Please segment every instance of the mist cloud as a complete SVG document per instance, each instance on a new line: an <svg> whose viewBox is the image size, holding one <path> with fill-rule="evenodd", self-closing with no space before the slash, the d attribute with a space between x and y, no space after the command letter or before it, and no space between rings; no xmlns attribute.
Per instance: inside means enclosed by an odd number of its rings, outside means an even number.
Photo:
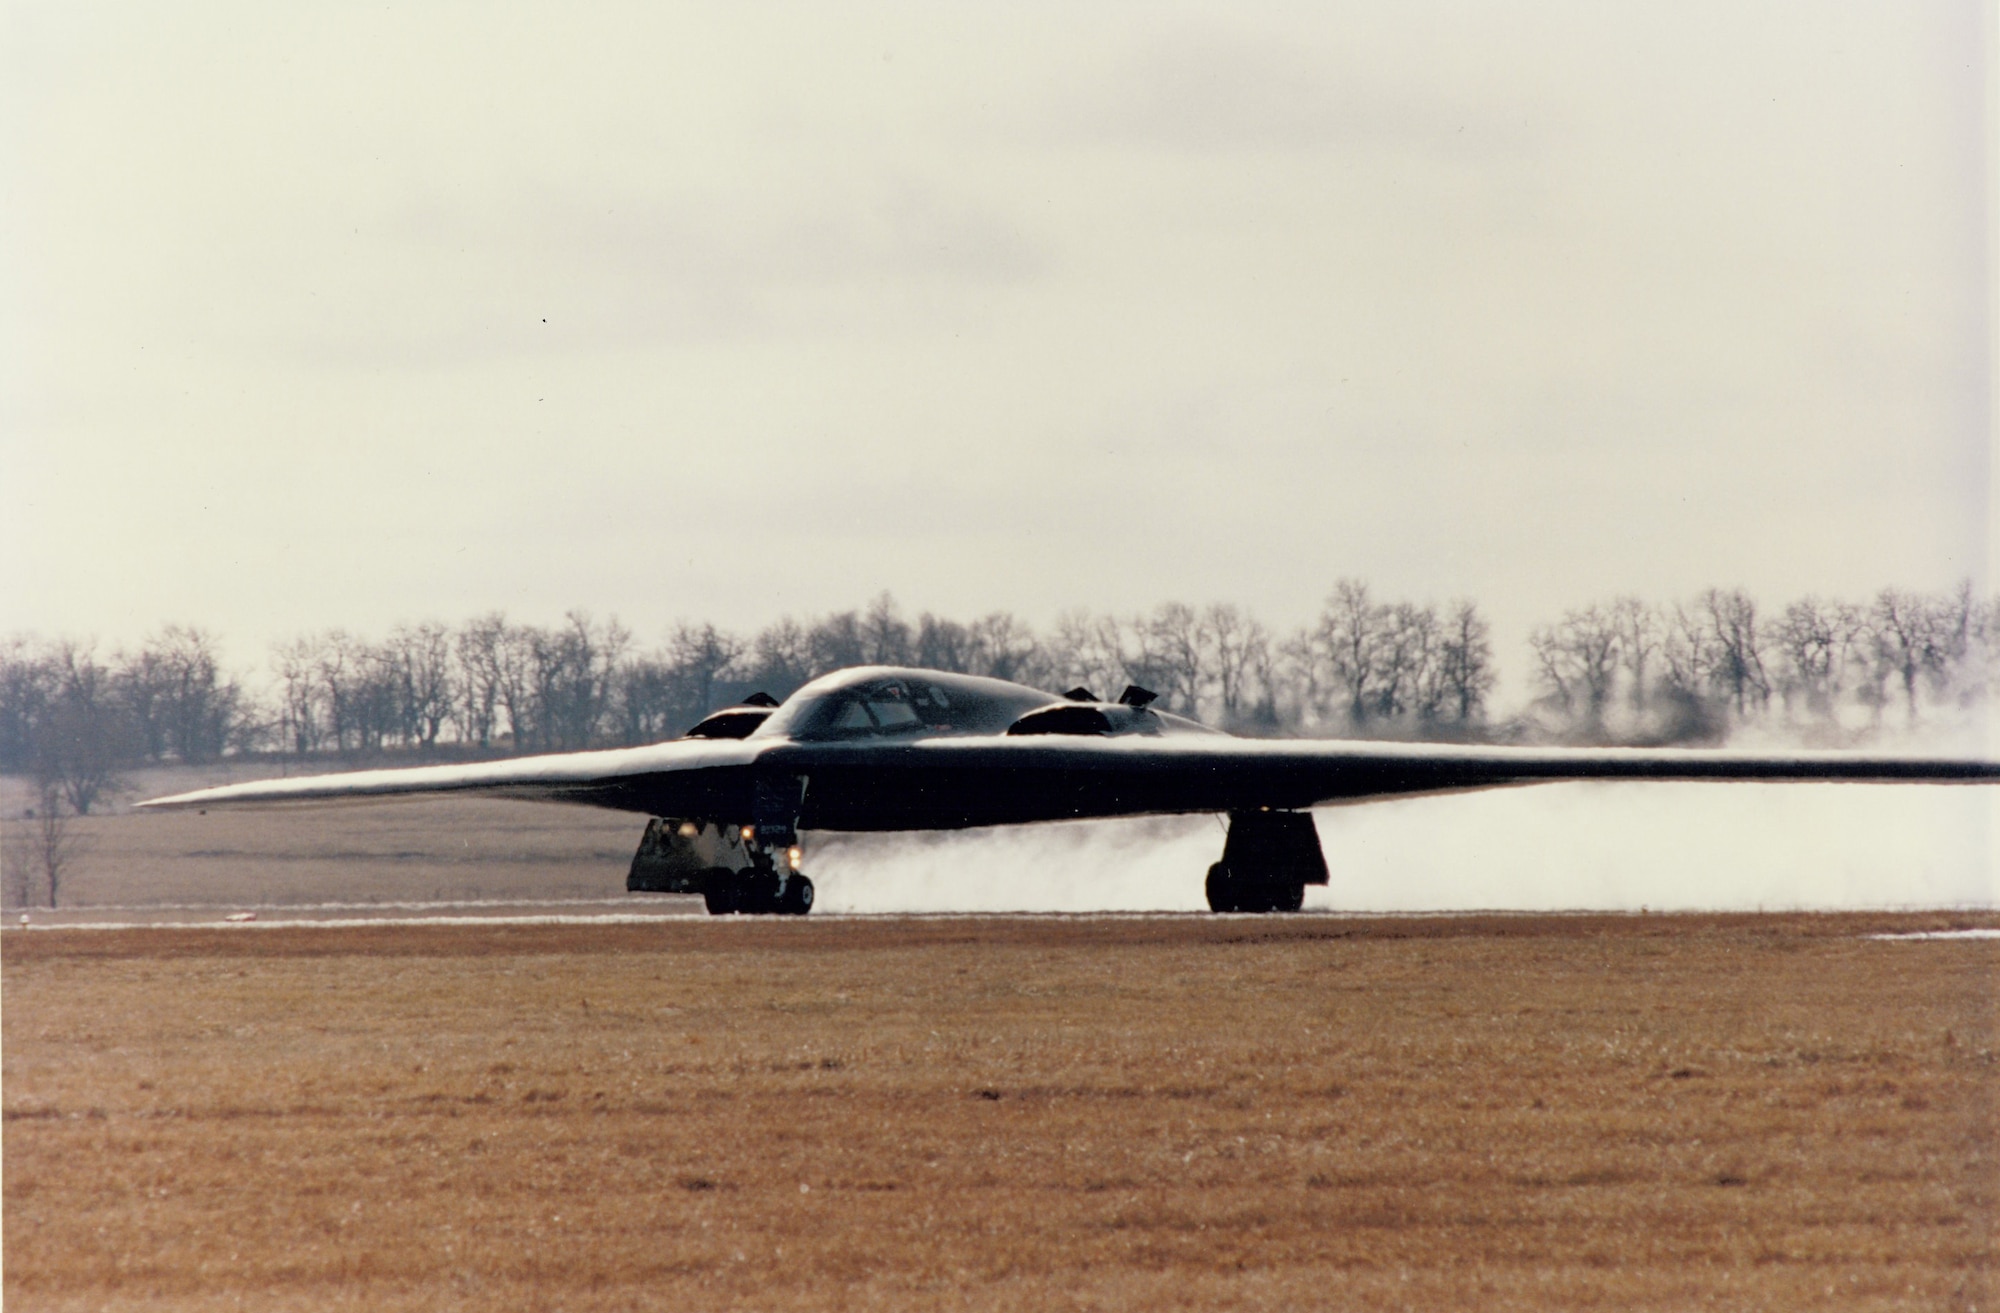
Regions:
<svg viewBox="0 0 2000 1313"><path fill-rule="evenodd" d="M1328 888L1307 890L1307 909L1360 912L1537 911L1836 910L2000 906L2000 804L1992 790L1967 786L1799 785L1593 782L1552 785L1321 809L1314 813L1332 876ZM1202 816L1070 823L925 835L810 835L807 865L819 888L819 907L831 913L1201 911L1205 870L1221 854L1224 832L1218 818Z"/></svg>

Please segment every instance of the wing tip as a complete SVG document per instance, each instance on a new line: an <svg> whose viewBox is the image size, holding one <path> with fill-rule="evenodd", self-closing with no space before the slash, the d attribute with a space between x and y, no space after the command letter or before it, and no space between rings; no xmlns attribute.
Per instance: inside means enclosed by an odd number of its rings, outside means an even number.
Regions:
<svg viewBox="0 0 2000 1313"><path fill-rule="evenodd" d="M131 811L159 813L185 810L203 807L213 800L212 795L223 792L228 785L142 800L132 804Z"/></svg>

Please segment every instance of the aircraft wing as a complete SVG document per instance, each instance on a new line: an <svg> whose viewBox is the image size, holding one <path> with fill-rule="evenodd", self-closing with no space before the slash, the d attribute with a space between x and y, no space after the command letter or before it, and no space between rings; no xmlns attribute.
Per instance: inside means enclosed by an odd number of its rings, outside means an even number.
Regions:
<svg viewBox="0 0 2000 1313"><path fill-rule="evenodd" d="M508 797L587 804L653 815L750 822L784 811L804 829L855 830L927 829L1155 813L1273 810L1569 780L1709 780L1975 783L2000 780L2000 763L1974 759L1819 752L1756 754L1730 750L1533 748L1323 740L1249 740L1214 734L1098 737L1055 734L1023 737L985 735L830 743L771 740L682 740L640 748L552 755L482 763L274 779L203 790L139 804L148 810L341 801L444 794Z"/></svg>
<svg viewBox="0 0 2000 1313"><path fill-rule="evenodd" d="M803 744L774 749L758 760L759 771L783 771L808 780L800 823L803 828L848 829L942 828L1076 817L1288 809L1568 780L1942 782L2000 781L2000 763L1968 759L1819 752L1757 754L1725 750L1531 748L1326 740L1244 740L1216 734L1184 737L941 739L890 747Z"/></svg>
<svg viewBox="0 0 2000 1313"><path fill-rule="evenodd" d="M138 809L166 811L290 804L307 805L452 795L575 803L653 814L661 804L678 804L686 814L705 814L704 804L727 804L731 799L707 796L721 783L739 778L757 753L741 741L684 739L642 747L542 755L476 763L359 771L268 779L221 786L140 802ZM668 777L678 782L678 789L661 783Z"/></svg>

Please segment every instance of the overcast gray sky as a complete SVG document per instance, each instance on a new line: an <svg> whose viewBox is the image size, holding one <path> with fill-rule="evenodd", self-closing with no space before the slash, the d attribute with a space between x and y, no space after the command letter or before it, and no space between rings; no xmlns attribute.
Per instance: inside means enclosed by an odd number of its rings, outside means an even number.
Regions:
<svg viewBox="0 0 2000 1313"><path fill-rule="evenodd" d="M1309 618L1336 577L1358 574L1391 596L1480 599L1512 639L1531 621L1621 590L1671 600L1713 583L1784 596L1986 579L1991 558L1990 22L1979 3L1725 4L933 6L5 5L1 32L0 627L130 639L173 619L214 627L245 664L287 632L504 609L523 620L615 611L649 642L677 615L746 627L895 593L912 612L1143 610L1165 599L1242 601L1282 628Z"/></svg>

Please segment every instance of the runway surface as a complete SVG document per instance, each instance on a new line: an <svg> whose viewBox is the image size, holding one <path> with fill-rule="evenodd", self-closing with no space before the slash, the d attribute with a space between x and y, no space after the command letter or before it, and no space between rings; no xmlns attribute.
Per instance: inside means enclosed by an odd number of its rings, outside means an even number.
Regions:
<svg viewBox="0 0 2000 1313"><path fill-rule="evenodd" d="M196 905L76 907L9 913L4 930L115 930L141 928L247 927L263 928L445 925L640 924L707 916L700 898L657 895L646 899L623 898L536 900L427 901L290 905Z"/></svg>
<svg viewBox="0 0 2000 1313"><path fill-rule="evenodd" d="M470 926L619 926L694 921L721 926L761 924L768 918L740 916L709 918L701 900L695 896L650 895L638 897L584 899L330 903L299 905L194 905L73 907L10 912L0 931L113 931L143 929L331 929ZM1565 913L1469 909L1427 913L1311 909L1270 919L1183 911L1056 911L1042 912L926 911L814 912L810 922L893 920L1036 921L1132 921L1139 920L1307 923L1376 922L1385 918L1415 921L1466 917L1538 919L1614 917L1644 915L1616 910L1579 909ZM1872 939L2000 939L2000 928L1972 927L1872 934ZM1990 909L1883 909L1880 915L1991 916Z"/></svg>

